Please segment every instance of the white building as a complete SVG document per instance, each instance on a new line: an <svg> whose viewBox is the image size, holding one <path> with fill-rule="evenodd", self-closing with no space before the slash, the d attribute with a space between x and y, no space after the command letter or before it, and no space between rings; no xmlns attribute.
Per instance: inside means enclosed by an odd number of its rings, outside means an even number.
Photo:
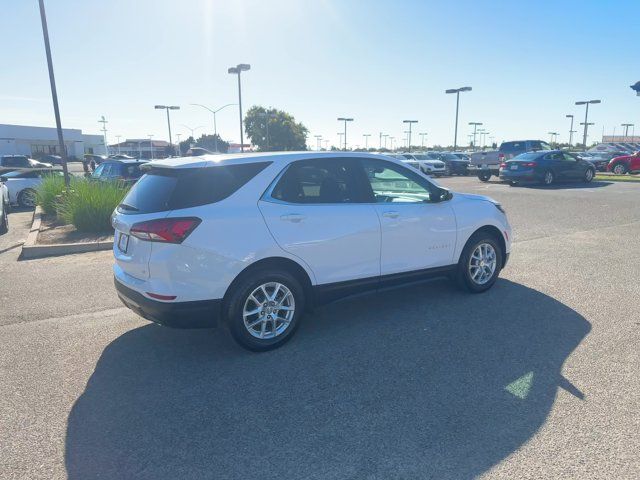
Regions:
<svg viewBox="0 0 640 480"><path fill-rule="evenodd" d="M56 128L18 125L0 124L0 155L10 155L14 154L25 155L36 158L49 154L59 155L60 151ZM63 128L63 136L68 158L81 160L86 152L101 155L107 155L102 135L83 134L80 129L71 129Z"/></svg>
<svg viewBox="0 0 640 480"><path fill-rule="evenodd" d="M168 151L169 143L163 140L137 139L127 139L125 142L109 145L109 150L110 154L125 154L135 158L148 159L153 159L165 158L169 155Z"/></svg>

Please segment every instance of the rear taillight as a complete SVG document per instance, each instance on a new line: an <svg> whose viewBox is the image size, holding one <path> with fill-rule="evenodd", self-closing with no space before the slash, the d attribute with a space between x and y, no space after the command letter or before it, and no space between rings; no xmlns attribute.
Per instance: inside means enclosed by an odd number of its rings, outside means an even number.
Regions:
<svg viewBox="0 0 640 480"><path fill-rule="evenodd" d="M147 221L138 223L133 225L130 230L130 235L143 240L168 243L182 243L197 226L201 223L201 219L193 217L187 218L170 218Z"/></svg>
<svg viewBox="0 0 640 480"><path fill-rule="evenodd" d="M523 163L522 166L527 167L536 167L537 165L537 163L535 162L525 162L527 163Z"/></svg>
<svg viewBox="0 0 640 480"><path fill-rule="evenodd" d="M503 163L500 164L500 168L506 168L507 166L507 164L503 162Z"/></svg>

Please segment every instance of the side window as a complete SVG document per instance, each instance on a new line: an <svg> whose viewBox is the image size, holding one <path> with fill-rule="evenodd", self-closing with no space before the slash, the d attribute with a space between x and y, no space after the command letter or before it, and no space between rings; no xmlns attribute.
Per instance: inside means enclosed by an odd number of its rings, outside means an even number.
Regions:
<svg viewBox="0 0 640 480"><path fill-rule="evenodd" d="M577 161L577 158L567 153L563 153L563 159L566 161L573 162Z"/></svg>
<svg viewBox="0 0 640 480"><path fill-rule="evenodd" d="M272 198L291 203L309 204L362 203L366 200L361 193L359 180L361 173L360 167L356 159L349 159L331 158L329 159L320 159L304 160L292 163L278 182L271 194Z"/></svg>
<svg viewBox="0 0 640 480"><path fill-rule="evenodd" d="M408 169L383 160L363 159L362 163L376 202L379 203L421 203L431 201L431 194L435 192L435 187L429 182L416 173Z"/></svg>
<svg viewBox="0 0 640 480"><path fill-rule="evenodd" d="M101 177L103 173L106 166L106 164L100 164L95 170L92 175L92 177L96 177L97 178Z"/></svg>
<svg viewBox="0 0 640 480"><path fill-rule="evenodd" d="M547 154L545 157L545 159L555 161L564 161L564 156L562 153L558 152L554 152L554 153Z"/></svg>

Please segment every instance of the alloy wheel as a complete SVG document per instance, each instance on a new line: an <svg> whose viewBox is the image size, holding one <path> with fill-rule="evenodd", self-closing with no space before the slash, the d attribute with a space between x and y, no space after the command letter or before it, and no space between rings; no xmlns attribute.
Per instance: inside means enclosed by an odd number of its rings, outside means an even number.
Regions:
<svg viewBox="0 0 640 480"><path fill-rule="evenodd" d="M626 171L626 169L624 165L622 164L618 164L613 168L613 172L616 174L624 174Z"/></svg>
<svg viewBox="0 0 640 480"><path fill-rule="evenodd" d="M479 285L484 285L491 279L496 269L497 261L496 251L492 245L488 243L479 243L470 256L468 268L470 277L473 282Z"/></svg>
<svg viewBox="0 0 640 480"><path fill-rule="evenodd" d="M242 314L245 328L254 337L260 339L272 339L285 332L293 319L295 312L295 299L290 289L278 282L267 282L255 288L245 301Z"/></svg>
<svg viewBox="0 0 640 480"><path fill-rule="evenodd" d="M586 182L590 182L593 178L594 177L594 173L592 169L589 168L586 172L585 175L585 180Z"/></svg>
<svg viewBox="0 0 640 480"><path fill-rule="evenodd" d="M553 173L549 171L547 171L544 176L544 183L547 185L551 185L553 181Z"/></svg>

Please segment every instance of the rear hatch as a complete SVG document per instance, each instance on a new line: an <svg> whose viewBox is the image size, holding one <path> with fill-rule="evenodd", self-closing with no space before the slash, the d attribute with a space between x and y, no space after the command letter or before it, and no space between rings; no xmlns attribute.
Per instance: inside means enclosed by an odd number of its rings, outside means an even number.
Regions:
<svg viewBox="0 0 640 480"><path fill-rule="evenodd" d="M271 163L263 162L208 166L203 167L201 162L191 167L175 167L153 166L132 188L113 214L112 223L115 231L113 252L117 265L127 274L137 279L144 280L150 277L149 263L155 248L159 250L162 246L173 245L180 248L185 248L180 244L203 219L179 214L186 209L216 203L230 196ZM135 227L137 237L131 234L131 228ZM146 237L143 241L139 236Z"/></svg>

